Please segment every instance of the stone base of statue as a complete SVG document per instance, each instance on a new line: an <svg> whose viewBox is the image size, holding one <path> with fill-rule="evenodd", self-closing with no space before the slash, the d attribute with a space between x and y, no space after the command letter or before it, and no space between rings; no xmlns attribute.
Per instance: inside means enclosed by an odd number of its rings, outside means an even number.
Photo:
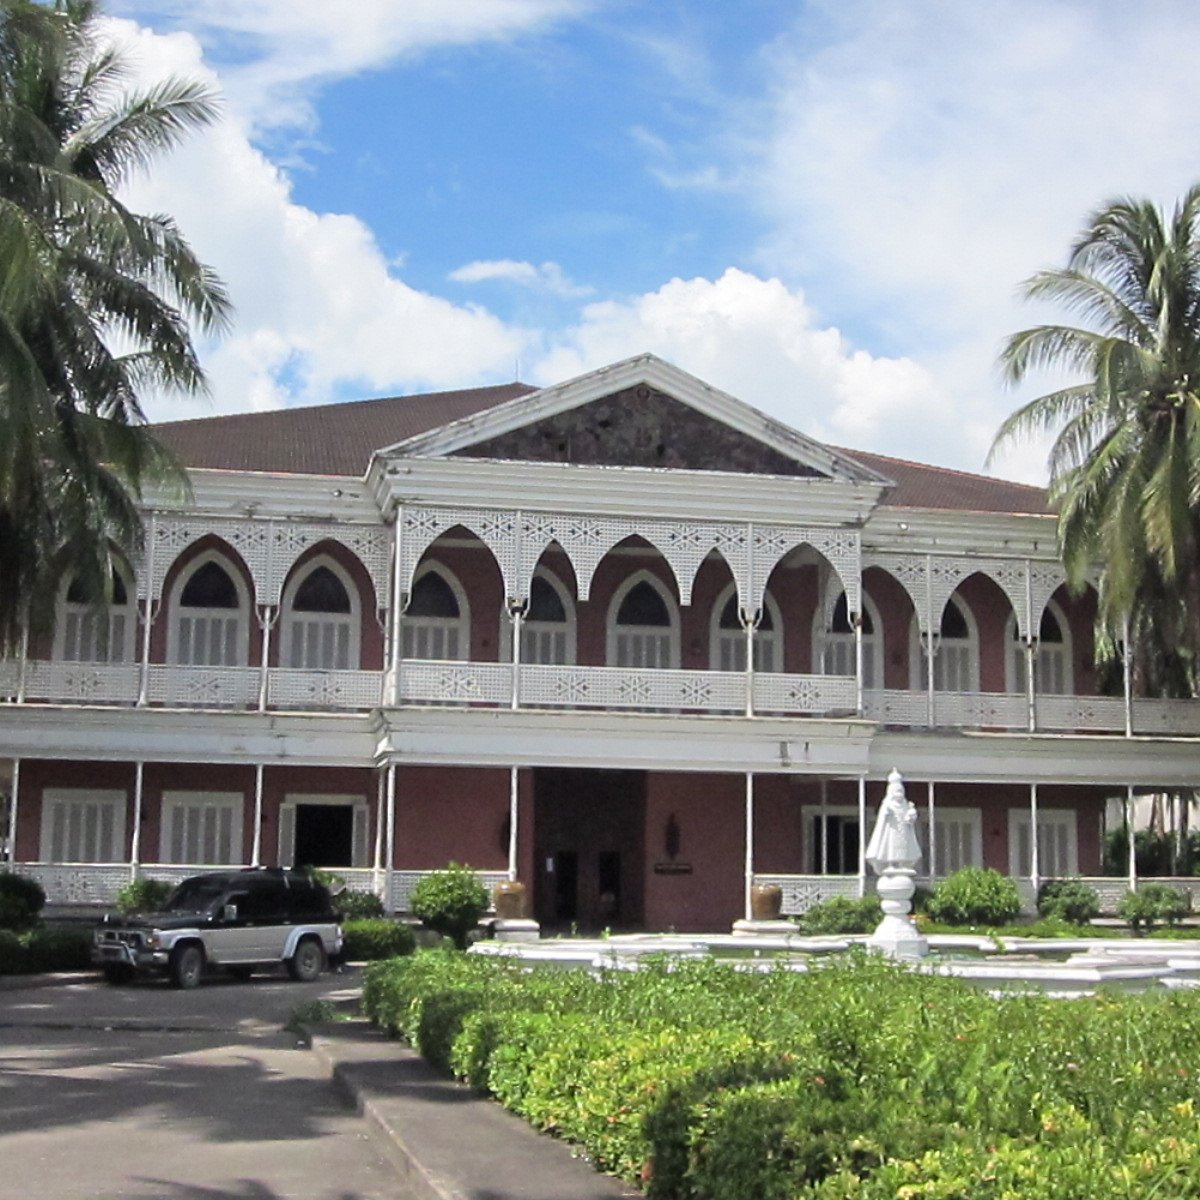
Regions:
<svg viewBox="0 0 1200 1200"><path fill-rule="evenodd" d="M536 942L540 940L540 926L537 921L526 918L499 918L494 922L493 931L495 940L507 942Z"/></svg>
<svg viewBox="0 0 1200 1200"><path fill-rule="evenodd" d="M794 922L786 919L769 919L765 920L739 919L733 923L732 931L735 936L791 936L799 934L798 928Z"/></svg>
<svg viewBox="0 0 1200 1200"><path fill-rule="evenodd" d="M876 884L884 915L880 924L868 939L867 946L890 957L898 959L916 959L924 957L928 952L928 940L918 931L911 914L911 900L915 890L915 872L912 868L888 866L883 869Z"/></svg>

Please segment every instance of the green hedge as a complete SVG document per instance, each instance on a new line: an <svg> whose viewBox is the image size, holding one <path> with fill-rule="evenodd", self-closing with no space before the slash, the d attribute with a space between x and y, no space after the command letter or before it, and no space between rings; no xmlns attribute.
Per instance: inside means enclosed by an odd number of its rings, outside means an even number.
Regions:
<svg viewBox="0 0 1200 1200"><path fill-rule="evenodd" d="M1068 1001L1017 995L997 1002L964 982L913 972L859 953L798 972L745 973L712 961L651 963L636 973L529 968L489 957L432 951L368 967L363 1004L373 1020L413 1043L424 1055L536 1125L580 1146L596 1164L666 1200L769 1200L805 1196L836 1200L967 1200L1015 1195L1043 1200L1151 1195L1200 1198L1200 1151L1193 1106L1200 1102L1193 1047L1200 1038L1200 996L1186 991ZM1139 1185L1122 1193L1121 1177Z"/></svg>
<svg viewBox="0 0 1200 1200"><path fill-rule="evenodd" d="M86 970L91 968L90 953L92 934L90 928L70 926L46 925L19 933L0 929L0 975L28 974L46 972Z"/></svg>
<svg viewBox="0 0 1200 1200"><path fill-rule="evenodd" d="M411 928L401 923L384 918L344 919L342 926L345 943L342 957L350 962L371 961L412 954L415 948L415 937Z"/></svg>

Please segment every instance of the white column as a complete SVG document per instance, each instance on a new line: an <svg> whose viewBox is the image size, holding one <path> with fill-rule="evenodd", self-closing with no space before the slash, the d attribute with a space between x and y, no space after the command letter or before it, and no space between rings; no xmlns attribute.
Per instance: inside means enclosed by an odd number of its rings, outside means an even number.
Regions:
<svg viewBox="0 0 1200 1200"><path fill-rule="evenodd" d="M518 828L519 806L519 768L512 766L510 771L509 824L508 849L508 876L510 881L516 881L518 870Z"/></svg>
<svg viewBox="0 0 1200 1200"><path fill-rule="evenodd" d="M269 693L269 664L271 641L271 631L279 616L279 611L270 605L265 605L259 618L261 633L261 660L259 698L258 707L260 712L267 709Z"/></svg>
<svg viewBox="0 0 1200 1200"><path fill-rule="evenodd" d="M396 777L394 764L389 764L387 768L386 788L387 804L385 885L385 907L389 916L394 910L394 878Z"/></svg>
<svg viewBox="0 0 1200 1200"><path fill-rule="evenodd" d="M13 758L12 763L11 792L9 802L8 826L9 830L9 839L7 860L10 870L14 867L16 860L18 805L19 782L21 762L20 758Z"/></svg>
<svg viewBox="0 0 1200 1200"><path fill-rule="evenodd" d="M29 637L28 616L22 631L21 642L19 654L17 692L16 698L18 703L25 703Z"/></svg>
<svg viewBox="0 0 1200 1200"><path fill-rule="evenodd" d="M820 874L825 877L828 873L828 780L822 777L820 781L820 825L821 833Z"/></svg>
<svg viewBox="0 0 1200 1200"><path fill-rule="evenodd" d="M1125 737L1133 737L1133 706L1132 679L1133 651L1131 640L1130 617L1126 616L1123 623L1123 641L1122 656L1125 714Z"/></svg>
<svg viewBox="0 0 1200 1200"><path fill-rule="evenodd" d="M855 651L856 685L856 702L857 714L861 717L864 713L864 662L863 621L862 612L854 613ZM882 646L882 636L877 639ZM860 579L860 595L862 594ZM863 605L860 599L860 607Z"/></svg>
<svg viewBox="0 0 1200 1200"><path fill-rule="evenodd" d="M1040 881L1039 843L1038 834L1038 787L1037 783L1030 783L1031 846L1030 869L1030 880L1036 896Z"/></svg>
<svg viewBox="0 0 1200 1200"><path fill-rule="evenodd" d="M385 821L385 787L384 774L377 770L377 790L375 842L373 860L373 868L378 876L383 870L383 833Z"/></svg>
<svg viewBox="0 0 1200 1200"><path fill-rule="evenodd" d="M1024 632L1024 647L1026 674L1027 724L1029 732L1034 732L1037 727L1036 686L1035 672L1037 639L1035 635L1032 592L1032 569L1030 561L1026 560L1024 565L1025 571L1025 590L1026 628Z"/></svg>
<svg viewBox="0 0 1200 1200"><path fill-rule="evenodd" d="M754 794L753 773L747 772L745 776L745 851L744 874L744 916L747 921L752 919L751 890L753 885L754 863Z"/></svg>
<svg viewBox="0 0 1200 1200"><path fill-rule="evenodd" d="M263 812L264 764L258 762L255 767L255 780L253 830L251 864L258 867L261 863L261 839Z"/></svg>
<svg viewBox="0 0 1200 1200"><path fill-rule="evenodd" d="M743 626L745 638L745 714L748 718L754 715L754 636L758 621L762 617L743 609L739 609L739 615Z"/></svg>
<svg viewBox="0 0 1200 1200"><path fill-rule="evenodd" d="M143 582L145 593L142 618L143 622L142 634L141 657L139 672L139 687L137 705L143 708L148 702L148 692L150 661L151 635L155 610L153 592L157 514L151 514L149 535L149 549L145 565L146 576Z"/></svg>
<svg viewBox="0 0 1200 1200"><path fill-rule="evenodd" d="M141 853L140 848L143 814L144 764L140 759L135 765L134 808L133 826L131 838L130 865L131 869L130 874L131 880L136 880L139 872Z"/></svg>
<svg viewBox="0 0 1200 1200"><path fill-rule="evenodd" d="M511 651L510 656L512 676L511 681L511 710L519 709L520 704L521 636L524 609L510 601L508 612L510 623Z"/></svg>
<svg viewBox="0 0 1200 1200"><path fill-rule="evenodd" d="M394 541L391 601L389 616L390 632L390 649L391 695L386 700L393 708L401 703L402 691L400 676L403 646L402 631L403 604L402 551L403 508L397 505L394 518ZM390 882L388 895L390 903Z"/></svg>
<svg viewBox="0 0 1200 1200"><path fill-rule="evenodd" d="M930 882L932 888L937 869L936 835L935 820L935 783L931 780L927 784L928 849L928 855L927 870Z"/></svg>
<svg viewBox="0 0 1200 1200"><path fill-rule="evenodd" d="M934 659L935 649L935 631L933 627L932 572L932 555L926 555L925 585L926 589L926 635L923 648L926 656L927 684L927 724L932 729L935 725Z"/></svg>
<svg viewBox="0 0 1200 1200"><path fill-rule="evenodd" d="M1135 837L1135 799L1133 786L1127 784L1125 804L1125 819L1127 832L1128 850L1127 858L1128 884L1130 890L1136 890L1137 884L1136 852Z"/></svg>
<svg viewBox="0 0 1200 1200"><path fill-rule="evenodd" d="M866 895L866 845L868 838L867 830L866 775L860 775L858 781L858 802L859 824L858 853L858 894L860 898Z"/></svg>

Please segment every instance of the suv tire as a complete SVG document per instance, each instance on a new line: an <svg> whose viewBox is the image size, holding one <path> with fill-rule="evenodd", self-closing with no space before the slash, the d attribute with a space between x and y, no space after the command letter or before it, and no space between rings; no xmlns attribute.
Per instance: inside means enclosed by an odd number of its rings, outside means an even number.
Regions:
<svg viewBox="0 0 1200 1200"><path fill-rule="evenodd" d="M293 955L287 962L288 972L292 979L299 982L313 982L320 976L325 964L324 951L319 941L312 937L305 937L298 944Z"/></svg>
<svg viewBox="0 0 1200 1200"><path fill-rule="evenodd" d="M200 946L194 943L186 943L172 951L170 962L170 979L174 987L187 990L195 988L199 985L204 970L204 955Z"/></svg>

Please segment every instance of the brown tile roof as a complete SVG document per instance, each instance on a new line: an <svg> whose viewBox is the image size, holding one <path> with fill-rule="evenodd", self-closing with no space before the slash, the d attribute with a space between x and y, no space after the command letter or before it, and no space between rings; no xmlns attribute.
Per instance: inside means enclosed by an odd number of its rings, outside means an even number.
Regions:
<svg viewBox="0 0 1200 1200"><path fill-rule="evenodd" d="M517 382L489 387L218 416L156 424L153 431L187 466L195 468L362 477L374 451L536 390L528 385Z"/></svg>
<svg viewBox="0 0 1200 1200"><path fill-rule="evenodd" d="M853 450L846 449L841 452L890 479L897 485L885 496L884 505L896 507L999 513L1045 514L1050 512L1046 491L1039 487L1002 480L991 477Z"/></svg>
<svg viewBox="0 0 1200 1200"><path fill-rule="evenodd" d="M515 382L488 387L201 418L157 424L154 432L191 468L361 477L374 451L537 390L526 384ZM1045 492L1040 488L845 448L841 452L896 483L884 501L888 506L1000 513L1047 513Z"/></svg>

